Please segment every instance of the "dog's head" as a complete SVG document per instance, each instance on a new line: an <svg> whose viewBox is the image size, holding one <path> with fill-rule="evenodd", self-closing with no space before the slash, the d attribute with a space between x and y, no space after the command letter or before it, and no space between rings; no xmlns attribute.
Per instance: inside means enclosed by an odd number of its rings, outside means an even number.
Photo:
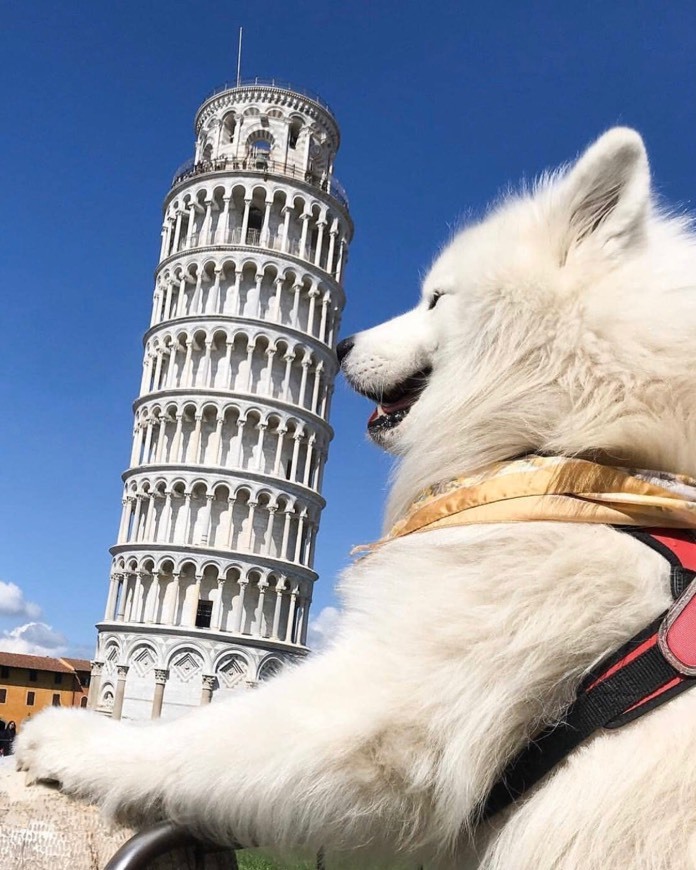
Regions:
<svg viewBox="0 0 696 870"><path fill-rule="evenodd" d="M423 284L421 299L414 309L388 322L343 340L337 350L348 383L378 406L367 423L372 440L403 458L396 485L396 503L409 499L418 488L496 461L536 450L580 455L601 452L615 461L696 473L695 419L696 377L691 357L696 336L696 246L684 220L661 215L651 201L648 160L639 134L619 127L605 134L569 169L545 176L532 190L504 200L483 221L461 231L437 258ZM668 423L677 419L680 437L665 436Z"/></svg>

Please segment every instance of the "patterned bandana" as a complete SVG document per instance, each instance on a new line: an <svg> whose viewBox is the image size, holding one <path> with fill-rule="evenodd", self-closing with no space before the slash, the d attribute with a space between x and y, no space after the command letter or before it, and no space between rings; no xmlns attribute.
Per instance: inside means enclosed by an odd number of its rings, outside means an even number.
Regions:
<svg viewBox="0 0 696 870"><path fill-rule="evenodd" d="M428 488L414 501L405 517L397 522L386 536L363 549L371 550L389 541L412 533L468 524L543 521L579 522L667 528L696 528L696 480L683 476L651 471L613 467L579 459L530 455L521 459L494 464L479 474L454 479Z"/></svg>

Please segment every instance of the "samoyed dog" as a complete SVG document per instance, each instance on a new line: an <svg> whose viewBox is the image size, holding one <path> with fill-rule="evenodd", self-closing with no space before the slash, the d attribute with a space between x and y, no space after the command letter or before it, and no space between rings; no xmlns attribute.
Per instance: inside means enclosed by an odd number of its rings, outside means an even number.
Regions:
<svg viewBox="0 0 696 870"><path fill-rule="evenodd" d="M134 821L170 818L218 841L266 844L356 855L358 867L387 865L525 870L696 867L696 691L688 691L622 729L597 732L511 807L481 823L479 808L508 762L540 729L559 721L590 669L670 606L668 562L656 552L605 523L540 522L472 523L389 539L356 560L342 578L343 618L331 647L252 692L199 709L182 720L139 727L82 711L47 709L24 728L16 743L17 762L31 780L57 780L65 791L102 804L107 813ZM619 127L604 134L571 166L544 177L534 187L497 204L484 220L461 231L438 256L423 284L421 299L410 312L344 340L338 349L349 384L378 404L367 428L374 441L399 457L386 514L386 531L406 515L423 489L529 454L590 458L594 462L696 476L696 238L685 219L665 213L653 200L646 151L638 133Z"/></svg>

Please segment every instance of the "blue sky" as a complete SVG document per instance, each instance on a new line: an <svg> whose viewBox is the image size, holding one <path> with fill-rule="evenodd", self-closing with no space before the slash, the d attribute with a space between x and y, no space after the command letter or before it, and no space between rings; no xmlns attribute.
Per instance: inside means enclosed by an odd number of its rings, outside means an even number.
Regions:
<svg viewBox="0 0 696 870"><path fill-rule="evenodd" d="M415 301L421 275L454 226L480 211L504 186L570 158L599 132L616 123L635 125L646 137L658 190L666 199L690 207L696 188L695 138L696 6L688 2L482 3L460 2L248 3L159 0L32 2L3 5L0 164L0 253L2 293L0 493L0 648L93 651L94 623L103 614L110 558L120 515L121 475L129 459L132 414L142 362L141 338L148 322L159 241L161 206L175 168L192 154L194 112L211 88L235 76L237 28L245 26L244 76L275 76L319 92L335 111L344 136L335 171L348 190L356 232L346 276L344 335L391 316ZM371 408L339 383L333 407L335 437L325 477L326 509L319 538L314 616L335 603L332 586L351 546L377 536L390 461L365 441L364 427Z"/></svg>

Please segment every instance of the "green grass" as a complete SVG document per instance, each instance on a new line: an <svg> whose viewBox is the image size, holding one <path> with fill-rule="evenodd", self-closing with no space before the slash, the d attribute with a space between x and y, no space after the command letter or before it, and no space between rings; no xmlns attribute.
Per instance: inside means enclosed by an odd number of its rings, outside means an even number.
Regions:
<svg viewBox="0 0 696 870"><path fill-rule="evenodd" d="M237 855L239 870L314 870L315 866L315 862L285 862L279 863L264 855L251 850L240 851Z"/></svg>

